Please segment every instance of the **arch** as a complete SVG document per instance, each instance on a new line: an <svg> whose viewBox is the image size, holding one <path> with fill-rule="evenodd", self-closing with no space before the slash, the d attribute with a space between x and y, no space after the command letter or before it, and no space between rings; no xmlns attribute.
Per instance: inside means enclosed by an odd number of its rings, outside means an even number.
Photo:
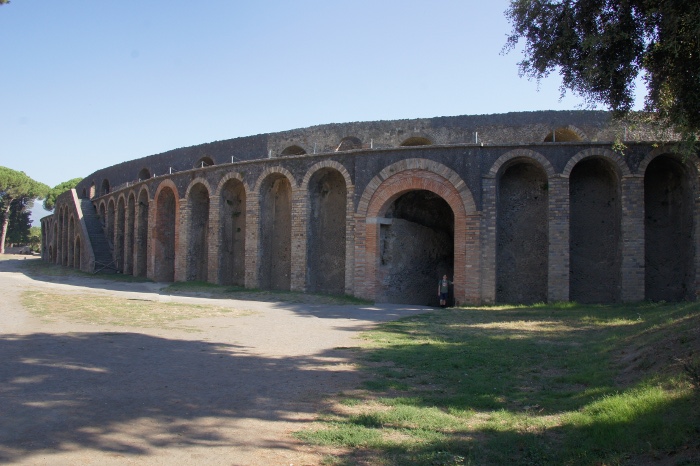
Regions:
<svg viewBox="0 0 700 466"><path fill-rule="evenodd" d="M144 167L139 171L138 175L138 179L139 181L143 181L147 180L151 178L151 173L149 169Z"/></svg>
<svg viewBox="0 0 700 466"><path fill-rule="evenodd" d="M338 146L336 147L335 152L347 151L352 150L358 149L362 149L362 142L359 138L351 136L342 138Z"/></svg>
<svg viewBox="0 0 700 466"><path fill-rule="evenodd" d="M432 145L433 143L429 138L421 136L415 136L405 139L399 146L406 147L421 146Z"/></svg>
<svg viewBox="0 0 700 466"><path fill-rule="evenodd" d="M134 275L142 277L147 275L148 240L149 222L149 200L148 191L145 187L139 191L138 200L136 207L135 232L135 248Z"/></svg>
<svg viewBox="0 0 700 466"><path fill-rule="evenodd" d="M258 178L255 185L255 191L259 193L261 189L263 183L269 176L274 174L284 176L288 181L292 189L298 188L293 175L287 169L277 166L273 167L269 167L264 170Z"/></svg>
<svg viewBox="0 0 700 466"><path fill-rule="evenodd" d="M203 168L214 165L214 162L212 158L207 156L204 156L199 158L194 167L195 168Z"/></svg>
<svg viewBox="0 0 700 466"><path fill-rule="evenodd" d="M607 160L616 170L619 177L627 176L631 175L630 168L622 156L608 149L600 148L591 148L579 152L568 161L562 173L563 176L569 178L572 170L578 163L587 158L596 157Z"/></svg>
<svg viewBox="0 0 700 466"><path fill-rule="evenodd" d="M107 213L105 221L107 241L112 249L113 254L114 252L115 244L115 231L116 209L114 198L111 198L107 204Z"/></svg>
<svg viewBox="0 0 700 466"><path fill-rule="evenodd" d="M135 226L136 222L135 218L136 210L136 202L135 193L131 191L128 197L126 215L125 237L124 241L125 245L124 262L124 274L133 274L134 270L133 264L134 258L135 230Z"/></svg>
<svg viewBox="0 0 700 466"><path fill-rule="evenodd" d="M222 179L217 188L217 192L219 196L219 236L220 240L219 255L220 259L218 283L228 285L245 286L245 256L247 212L246 206L248 189L239 173L228 175Z"/></svg>
<svg viewBox="0 0 700 466"><path fill-rule="evenodd" d="M104 179L103 180L101 186L101 191L100 195L102 196L106 195L110 193L110 183L108 179L106 178Z"/></svg>
<svg viewBox="0 0 700 466"><path fill-rule="evenodd" d="M203 181L195 180L189 186L186 193L188 216L189 221L187 233L186 264L186 281L207 281L208 277L208 243L209 223L210 191L207 185Z"/></svg>
<svg viewBox="0 0 700 466"><path fill-rule="evenodd" d="M291 214L293 185L291 179L287 176L277 167L261 180L257 191L259 196L259 270L259 279L260 287L264 289L270 289L289 290L291 286L291 238L292 219Z"/></svg>
<svg viewBox="0 0 700 466"><path fill-rule="evenodd" d="M170 180L164 180L159 186L155 196L155 223L152 235L154 243L154 255L153 276L155 281L166 282L173 282L175 277L176 249L178 231L177 227L179 219L179 200L176 187Z"/></svg>
<svg viewBox="0 0 700 466"><path fill-rule="evenodd" d="M75 239L74 252L74 267L78 269L82 269L81 258L81 239L80 235L77 235Z"/></svg>
<svg viewBox="0 0 700 466"><path fill-rule="evenodd" d="M370 182L360 198L357 211L359 216L365 218L364 229L358 229L358 237L356 241L359 247L355 265L357 273L355 280L359 295L369 299L382 299L379 290L377 270L380 264L379 247L381 217L400 196L410 191L422 190L431 192L444 200L452 212L454 220L454 266L455 298L459 301L475 302L479 300L480 281L478 269L480 253L478 233L480 222L472 195L464 181L452 170L439 163L423 159L407 159L386 167Z"/></svg>
<svg viewBox="0 0 700 466"><path fill-rule="evenodd" d="M307 191L309 212L307 223L307 269L306 274L308 291L341 294L345 292L346 270L346 226L348 185L346 177L337 169L330 167L324 167L315 171L308 182L305 178L303 185L308 187Z"/></svg>
<svg viewBox="0 0 700 466"><path fill-rule="evenodd" d="M514 161L518 159L528 159L541 167L549 178L555 176L555 169L546 157L539 153L528 149L516 149L507 152L499 157L493 164L490 169L487 176L494 178L503 170L504 170Z"/></svg>
<svg viewBox="0 0 700 466"><path fill-rule="evenodd" d="M695 258L697 253L694 242L695 232L694 222L697 173L694 167L673 154L657 154L644 164L644 213L645 265L645 299L653 301L681 301L694 299Z"/></svg>
<svg viewBox="0 0 700 466"><path fill-rule="evenodd" d="M307 151L298 145L287 146L280 154L282 156L296 156L303 155L307 154Z"/></svg>
<svg viewBox="0 0 700 466"><path fill-rule="evenodd" d="M90 184L89 191L89 199L94 199L96 196L96 187L94 181Z"/></svg>
<svg viewBox="0 0 700 466"><path fill-rule="evenodd" d="M71 215L68 222L67 247L67 256L66 265L69 267L74 267L74 250L75 222L74 217Z"/></svg>
<svg viewBox="0 0 700 466"><path fill-rule="evenodd" d="M548 193L548 174L536 157L511 157L499 168L496 190L496 301L504 303L531 303L548 301L548 248L549 244L548 223L549 198ZM551 175L553 170L549 164Z"/></svg>
<svg viewBox="0 0 700 466"><path fill-rule="evenodd" d="M577 128L571 125L557 128L549 132L545 137L543 141L546 142L577 142L584 141L586 138L585 134Z"/></svg>
<svg viewBox="0 0 700 466"><path fill-rule="evenodd" d="M621 186L618 166L609 157L599 156L583 157L569 173L570 221L570 300L589 303L600 302L608 303L621 301L622 224Z"/></svg>
<svg viewBox="0 0 700 466"><path fill-rule="evenodd" d="M115 224L114 247L114 257L116 262L116 266L119 271L125 272L125 239L126 217L126 203L123 195L120 195L117 202Z"/></svg>

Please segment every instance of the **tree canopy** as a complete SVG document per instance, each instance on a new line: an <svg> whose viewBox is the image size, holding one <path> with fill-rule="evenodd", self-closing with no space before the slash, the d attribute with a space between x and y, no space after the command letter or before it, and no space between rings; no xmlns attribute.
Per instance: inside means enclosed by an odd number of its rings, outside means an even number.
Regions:
<svg viewBox="0 0 700 466"><path fill-rule="evenodd" d="M2 225L0 231L0 254L4 253L4 248L8 226L10 219L10 211L13 201L22 198L32 199L45 197L49 189L45 184L35 181L23 172L0 166L0 201L2 201Z"/></svg>
<svg viewBox="0 0 700 466"><path fill-rule="evenodd" d="M55 186L49 190L44 200L43 204L43 208L48 211L50 211L54 209L57 196L66 191L72 189L76 187L78 183L82 181L82 178L75 178L70 180L63 182Z"/></svg>
<svg viewBox="0 0 700 466"><path fill-rule="evenodd" d="M519 64L521 74L531 78L540 79L557 70L562 76L562 92L570 90L584 98L589 104L602 103L619 116L628 115L634 104L635 79L641 74L647 88L645 110L661 122L668 124L681 134L687 142L695 143L700 127L700 2L694 0L512 0L506 14L513 28L505 49L511 51L521 39L525 39L524 58Z"/></svg>

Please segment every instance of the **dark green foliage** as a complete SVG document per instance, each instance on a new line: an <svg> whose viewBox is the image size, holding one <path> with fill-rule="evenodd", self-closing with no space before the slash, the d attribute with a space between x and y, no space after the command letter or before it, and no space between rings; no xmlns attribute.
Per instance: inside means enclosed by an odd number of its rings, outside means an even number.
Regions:
<svg viewBox="0 0 700 466"><path fill-rule="evenodd" d="M22 198L32 199L45 197L49 190L48 186L38 182L29 177L23 172L0 166L0 200L3 204L2 211L4 215L1 223L2 227L0 231L0 254L4 252L4 247L9 221L11 216L10 211L14 200Z"/></svg>
<svg viewBox="0 0 700 466"><path fill-rule="evenodd" d="M30 210L34 202L32 198L23 197L12 200L10 204L9 219L6 236L6 243L25 244L29 242L29 236L31 225ZM0 222L4 221L5 213L4 202L0 198Z"/></svg>
<svg viewBox="0 0 700 466"><path fill-rule="evenodd" d="M512 50L520 39L525 39L524 58L520 63L521 74L538 79L548 76L552 71L559 71L563 79L562 92L568 89L580 95L592 104L601 103L609 107L619 116L627 114L634 104L634 80L641 74L649 88L644 108L655 118L669 124L683 136L685 142L695 143L700 126L700 3L695 0L666 1L662 0L512 0L506 14L513 27L505 49Z"/></svg>
<svg viewBox="0 0 700 466"><path fill-rule="evenodd" d="M64 192L74 188L82 181L82 178L75 178L70 180L63 182L55 186L49 190L43 203L43 208L48 211L50 211L54 209L57 196Z"/></svg>

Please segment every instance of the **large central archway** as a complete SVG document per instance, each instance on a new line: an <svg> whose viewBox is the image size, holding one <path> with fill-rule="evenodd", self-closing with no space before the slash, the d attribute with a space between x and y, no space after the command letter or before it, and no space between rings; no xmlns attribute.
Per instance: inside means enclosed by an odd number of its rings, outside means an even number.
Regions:
<svg viewBox="0 0 700 466"><path fill-rule="evenodd" d="M364 222L364 227L358 226L355 269L356 295L369 299L388 301L386 284L388 278L381 260L396 259L388 257L386 247L382 258L382 242L401 230L426 228L435 232L428 236L431 242L440 243L438 237L452 234L452 253L446 248L434 248L436 268L448 266L442 273L450 273L449 265L451 261L454 280L454 297L459 302L479 302L481 284L479 272L480 246L480 217L476 211L472 194L464 181L453 171L444 165L424 159L407 159L384 168L369 184L358 205L359 220ZM421 296L415 303L429 303L437 305L437 283L441 272L436 269L431 274L436 274L428 279L423 292L427 297ZM389 246L401 246L401 239L394 244ZM413 239L403 239L406 246ZM409 206L414 202L418 202L418 206ZM385 225L392 225L387 231ZM408 221L417 225L407 225ZM433 217L440 217L439 222ZM409 235L401 234L405 238Z"/></svg>
<svg viewBox="0 0 700 466"><path fill-rule="evenodd" d="M380 225L379 252L379 265L377 271L378 286L376 300L397 303L406 303L428 305L436 305L438 279L446 273L451 280L454 275L454 214L445 200L435 193L425 190L414 190L403 194L390 204Z"/></svg>

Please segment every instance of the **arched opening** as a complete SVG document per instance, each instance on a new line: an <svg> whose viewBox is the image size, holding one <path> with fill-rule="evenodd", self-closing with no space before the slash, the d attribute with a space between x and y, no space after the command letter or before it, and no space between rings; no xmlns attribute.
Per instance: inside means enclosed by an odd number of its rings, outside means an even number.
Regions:
<svg viewBox="0 0 700 466"><path fill-rule="evenodd" d="M61 265L62 247L62 235L63 227L62 223L63 219L63 208L60 208L57 219L55 229L55 234L54 239L56 247L55 262L57 265Z"/></svg>
<svg viewBox="0 0 700 466"><path fill-rule="evenodd" d="M338 146L335 150L336 152L352 150L358 149L362 149L362 144L361 140L356 137L344 137L340 142Z"/></svg>
<svg viewBox="0 0 700 466"><path fill-rule="evenodd" d="M134 193L130 193L127 204L126 221L125 234L124 273L127 274L133 274L134 247L135 229L135 197Z"/></svg>
<svg viewBox="0 0 700 466"><path fill-rule="evenodd" d="M309 205L309 214L307 230L307 291L340 294L345 293L346 222L346 207L347 189L344 177L339 171L329 168L325 168L315 173L311 178L308 185Z"/></svg>
<svg viewBox="0 0 700 466"><path fill-rule="evenodd" d="M282 156L292 156L305 155L306 151L302 148L299 146L295 145L287 147L281 153Z"/></svg>
<svg viewBox="0 0 700 466"><path fill-rule="evenodd" d="M566 127L562 127L556 129L552 131L545 137L544 142L576 142L584 140L576 131L570 128Z"/></svg>
<svg viewBox="0 0 700 466"><path fill-rule="evenodd" d="M74 250L74 267L78 269L81 269L81 241L80 236L76 236Z"/></svg>
<svg viewBox="0 0 700 466"><path fill-rule="evenodd" d="M454 214L448 203L437 194L426 190L414 190L403 194L391 203L380 222L379 245L379 265L377 271L377 282L378 286L377 301L431 305L438 305L437 285L440 278L446 274L452 280L454 276ZM453 303L452 288L448 302Z"/></svg>
<svg viewBox="0 0 700 466"><path fill-rule="evenodd" d="M107 215L105 220L106 234L108 243L114 255L115 249L115 207L114 200L110 200L107 207Z"/></svg>
<svg viewBox="0 0 700 466"><path fill-rule="evenodd" d="M187 207L189 211L189 220L187 252L187 269L186 280L191 281L207 281L208 277L208 242L209 220L209 193L206 187L201 183L197 183L190 189Z"/></svg>
<svg viewBox="0 0 700 466"><path fill-rule="evenodd" d="M125 252L125 210L126 212L124 198L120 197L118 201L116 213L116 220L114 252L114 257L116 262L116 266L119 271L124 272Z"/></svg>
<svg viewBox="0 0 700 466"><path fill-rule="evenodd" d="M63 207L61 215L61 257L61 265L67 266L68 262L68 217L67 208Z"/></svg>
<svg viewBox="0 0 700 466"><path fill-rule="evenodd" d="M160 282L174 282L175 267L176 243L177 203L175 194L170 187L164 187L160 192L156 200L156 223L154 231L155 250L154 273L154 280Z"/></svg>
<svg viewBox="0 0 700 466"><path fill-rule="evenodd" d="M52 262L58 264L59 260L60 249L59 245L60 239L60 232L59 228L60 218L54 223L53 232L53 247Z"/></svg>
<svg viewBox="0 0 700 466"><path fill-rule="evenodd" d="M104 195L109 194L110 190L110 184L108 179L104 179L102 183L101 191L101 195Z"/></svg>
<svg viewBox="0 0 700 466"><path fill-rule="evenodd" d="M548 185L546 173L539 166L518 159L504 170L498 181L497 208L496 249L496 301L503 303L528 303L543 302L547 300L548 280Z"/></svg>
<svg viewBox="0 0 700 466"><path fill-rule="evenodd" d="M99 217L104 234L107 235L107 219L106 206L104 202L100 203Z"/></svg>
<svg viewBox="0 0 700 466"><path fill-rule="evenodd" d="M136 256L134 276L147 276L148 238L149 206L148 194L146 190L142 190L139 195L138 200L135 239Z"/></svg>
<svg viewBox="0 0 700 466"><path fill-rule="evenodd" d="M229 179L222 188L220 198L220 230L221 238L219 255L220 259L219 274L219 284L245 286L245 247L246 225L246 193L243 183L236 179Z"/></svg>
<svg viewBox="0 0 700 466"><path fill-rule="evenodd" d="M432 145L432 140L431 142L428 138L422 137L411 137L401 142L400 146L406 147L413 146L421 146Z"/></svg>
<svg viewBox="0 0 700 466"><path fill-rule="evenodd" d="M581 161L572 169L570 177L570 299L581 303L610 303L619 301L621 293L621 203L618 176L611 164L601 158L589 158Z"/></svg>
<svg viewBox="0 0 700 466"><path fill-rule="evenodd" d="M68 226L67 245L67 260L66 264L69 268L74 266L74 246L75 224L74 217L71 216L69 220Z"/></svg>
<svg viewBox="0 0 700 466"><path fill-rule="evenodd" d="M289 290L291 283L291 199L292 195L290 182L286 177L280 174L272 174L265 179L260 188L260 257L259 282L262 289Z"/></svg>
<svg viewBox="0 0 700 466"><path fill-rule="evenodd" d="M53 245L50 245L48 249L49 258L49 262L53 262L54 260L54 254Z"/></svg>
<svg viewBox="0 0 700 466"><path fill-rule="evenodd" d="M151 175L150 170L147 168L143 168L139 171L138 176L138 180L140 181L144 181L150 179Z"/></svg>
<svg viewBox="0 0 700 466"><path fill-rule="evenodd" d="M89 189L89 198L91 199L95 198L96 194L96 187L94 182L92 182Z"/></svg>
<svg viewBox="0 0 700 466"><path fill-rule="evenodd" d="M645 299L655 301L679 301L694 299L694 265L695 251L693 239L694 235L694 194L686 168L677 160L668 156L660 156L653 159L646 169L644 182L645 230Z"/></svg>
<svg viewBox="0 0 700 466"><path fill-rule="evenodd" d="M199 159L196 164L194 168L203 168L214 165L214 163L213 159L207 156L204 156Z"/></svg>

